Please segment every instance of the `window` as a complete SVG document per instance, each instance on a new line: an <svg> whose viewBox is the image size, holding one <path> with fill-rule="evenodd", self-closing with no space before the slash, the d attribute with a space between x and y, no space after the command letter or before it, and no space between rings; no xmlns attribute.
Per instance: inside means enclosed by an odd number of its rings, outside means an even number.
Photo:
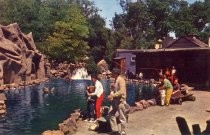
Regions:
<svg viewBox="0 0 210 135"><path fill-rule="evenodd" d="M132 56L131 58L131 62L135 62L136 60L136 56Z"/></svg>

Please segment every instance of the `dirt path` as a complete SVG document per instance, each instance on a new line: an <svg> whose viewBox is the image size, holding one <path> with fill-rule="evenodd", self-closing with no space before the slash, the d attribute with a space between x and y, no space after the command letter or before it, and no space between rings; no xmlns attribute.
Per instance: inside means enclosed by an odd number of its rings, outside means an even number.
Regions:
<svg viewBox="0 0 210 135"><path fill-rule="evenodd" d="M192 134L194 133L193 129L196 128L199 132L199 129L202 133L206 128L207 125L206 122L209 118L210 120L210 112L206 112L206 110L210 109L210 92L206 91L195 91L195 90L190 92L196 96L196 101L186 101L181 104L183 105L170 105L169 107L153 106L141 111L138 111L131 114L129 114L129 122L126 128L126 131L128 135L177 135L181 134L177 121L186 121L187 126L185 125L185 131L189 130ZM88 128L91 124L86 122L81 121L79 124L78 130L75 135L92 135L101 134L106 135L109 133L98 133L93 131L89 131Z"/></svg>

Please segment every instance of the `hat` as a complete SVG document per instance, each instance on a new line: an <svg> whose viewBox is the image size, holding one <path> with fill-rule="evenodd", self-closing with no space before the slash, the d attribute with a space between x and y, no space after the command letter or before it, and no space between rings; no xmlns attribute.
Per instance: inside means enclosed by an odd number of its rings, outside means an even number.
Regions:
<svg viewBox="0 0 210 135"><path fill-rule="evenodd" d="M119 75L120 74L120 70L117 68L113 68L112 74L113 73L114 74L118 74Z"/></svg>

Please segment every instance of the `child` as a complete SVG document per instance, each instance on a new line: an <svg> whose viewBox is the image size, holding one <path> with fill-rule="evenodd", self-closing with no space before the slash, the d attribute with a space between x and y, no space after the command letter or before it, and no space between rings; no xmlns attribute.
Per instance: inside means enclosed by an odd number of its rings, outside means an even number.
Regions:
<svg viewBox="0 0 210 135"><path fill-rule="evenodd" d="M164 89L165 91L165 105L168 106L170 105L170 101L173 89L173 87L170 81L164 76L160 76L159 81L161 82L162 86L161 85L160 89Z"/></svg>
<svg viewBox="0 0 210 135"><path fill-rule="evenodd" d="M84 121L94 122L95 116L95 110L94 112L95 106L95 98L97 97L93 96L88 96L89 94L94 92L95 88L94 86L88 86L86 91L87 99L87 112L88 110L87 119Z"/></svg>
<svg viewBox="0 0 210 135"><path fill-rule="evenodd" d="M165 105L165 101L166 91L162 88L163 84L163 82L159 82L157 86L158 90L158 94L160 95L158 95L160 98L160 102L161 106L164 106Z"/></svg>
<svg viewBox="0 0 210 135"><path fill-rule="evenodd" d="M160 89L162 90L159 90L160 94L161 105L164 106L165 104L165 98L166 94L164 93L166 93L164 89Z"/></svg>

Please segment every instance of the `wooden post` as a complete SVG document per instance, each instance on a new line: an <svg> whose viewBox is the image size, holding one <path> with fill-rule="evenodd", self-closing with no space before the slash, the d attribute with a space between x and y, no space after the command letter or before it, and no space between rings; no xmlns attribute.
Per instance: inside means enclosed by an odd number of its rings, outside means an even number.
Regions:
<svg viewBox="0 0 210 135"><path fill-rule="evenodd" d="M206 86L209 90L210 88L210 53L207 53L207 60L206 58L208 66L207 67L207 72L208 72L207 74L208 78L207 76L208 80L206 82ZM210 52L209 50L208 52Z"/></svg>

